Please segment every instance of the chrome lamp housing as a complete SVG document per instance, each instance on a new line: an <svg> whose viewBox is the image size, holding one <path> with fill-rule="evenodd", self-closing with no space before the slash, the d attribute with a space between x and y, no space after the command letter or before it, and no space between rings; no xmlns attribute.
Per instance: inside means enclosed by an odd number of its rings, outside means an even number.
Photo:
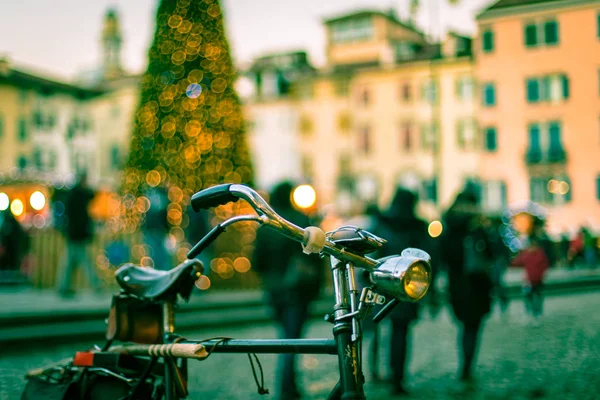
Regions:
<svg viewBox="0 0 600 400"><path fill-rule="evenodd" d="M380 264L371 274L371 280L374 286L374 290L382 294L389 295L403 301L416 302L422 299L428 291L432 279L432 275L430 263L431 259L430 255L424 251L414 248L407 248L402 252L400 256L390 256L379 260Z"/></svg>

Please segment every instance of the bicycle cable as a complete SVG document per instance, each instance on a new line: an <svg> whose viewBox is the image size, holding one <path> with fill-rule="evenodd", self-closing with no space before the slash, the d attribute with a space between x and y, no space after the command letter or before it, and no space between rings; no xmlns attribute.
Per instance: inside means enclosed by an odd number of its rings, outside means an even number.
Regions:
<svg viewBox="0 0 600 400"><path fill-rule="evenodd" d="M258 357L255 353L248 353L247 355L250 363L254 379L257 386L257 390L259 395L266 395L270 393L268 389L264 385L264 375L262 366ZM254 356L260 372L260 383L259 383L253 361L251 356Z"/></svg>

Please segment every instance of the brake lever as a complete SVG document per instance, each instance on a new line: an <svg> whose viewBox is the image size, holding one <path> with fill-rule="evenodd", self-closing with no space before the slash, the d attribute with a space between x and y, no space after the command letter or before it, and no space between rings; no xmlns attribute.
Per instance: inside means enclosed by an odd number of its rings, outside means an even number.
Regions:
<svg viewBox="0 0 600 400"><path fill-rule="evenodd" d="M373 322L377 324L387 316L391 313L390 312L401 302L396 298L394 298L384 306L373 318Z"/></svg>

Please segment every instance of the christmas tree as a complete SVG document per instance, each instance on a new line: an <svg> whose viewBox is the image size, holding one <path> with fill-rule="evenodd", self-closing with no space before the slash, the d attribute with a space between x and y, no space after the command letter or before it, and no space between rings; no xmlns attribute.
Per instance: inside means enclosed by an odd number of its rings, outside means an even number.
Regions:
<svg viewBox="0 0 600 400"><path fill-rule="evenodd" d="M178 241L183 240L183 230L189 222L185 212L191 195L198 190L220 183L252 183L252 172L245 137L244 120L239 99L234 89L235 72L225 34L222 11L218 0L161 0L157 12L157 27L149 55L148 68L141 81L141 98L135 121L129 159L124 172L124 188L122 229L126 232L133 232L138 229L149 203L143 192L149 187L164 187L169 193L168 221L173 226L172 235ZM219 220L236 212L237 205L230 205L217 213ZM240 248L246 243L237 242Z"/></svg>

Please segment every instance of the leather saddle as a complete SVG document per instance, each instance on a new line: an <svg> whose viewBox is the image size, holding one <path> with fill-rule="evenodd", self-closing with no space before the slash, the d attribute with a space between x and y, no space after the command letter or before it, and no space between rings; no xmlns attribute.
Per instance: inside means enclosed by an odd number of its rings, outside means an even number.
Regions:
<svg viewBox="0 0 600 400"><path fill-rule="evenodd" d="M199 278L203 271L203 265L199 260L194 259L185 261L176 267L168 271L161 271L150 268L137 266L133 264L127 264L123 266L116 271L116 279L119 285L125 293L153 301L159 301L178 294L187 301L191 294L195 281Z"/></svg>

